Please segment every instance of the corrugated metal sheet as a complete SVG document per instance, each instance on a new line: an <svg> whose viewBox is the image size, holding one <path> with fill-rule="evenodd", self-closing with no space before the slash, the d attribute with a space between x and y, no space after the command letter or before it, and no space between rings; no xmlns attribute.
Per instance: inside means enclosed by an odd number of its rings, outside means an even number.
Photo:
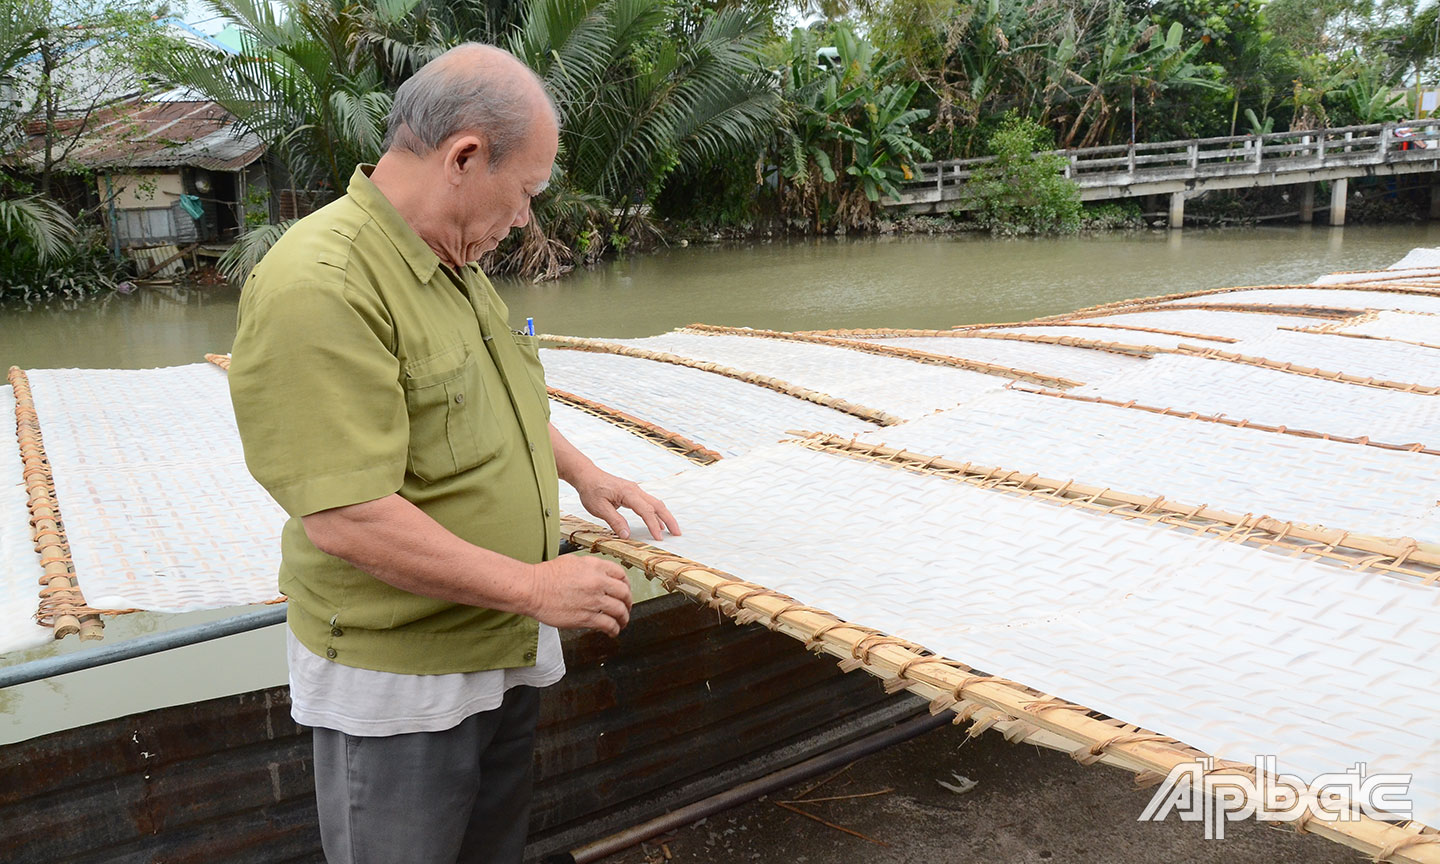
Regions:
<svg viewBox="0 0 1440 864"><path fill-rule="evenodd" d="M67 156L67 162L89 168L161 168L187 166L220 171L236 171L254 162L263 154L265 148L258 136L241 131L229 113L218 104L208 101L183 101L168 97L163 101L133 100L106 107L91 116L88 130L80 142ZM31 161L37 158L37 147L44 145L32 136L26 158Z"/></svg>
<svg viewBox="0 0 1440 864"><path fill-rule="evenodd" d="M868 676L842 676L831 661L813 657L788 638L756 626L738 627L676 595L636 605L631 624L617 641L595 634L566 634L568 676L545 693L536 756L537 773L529 856L540 856L613 831L749 777L735 775L737 762L782 752L787 765L843 739L828 731L848 722L846 738L863 734L915 700L903 694L889 698ZM287 689L277 688L108 721L0 748L0 815L7 864L138 862L252 864L322 860L316 823L309 732L290 721Z"/></svg>

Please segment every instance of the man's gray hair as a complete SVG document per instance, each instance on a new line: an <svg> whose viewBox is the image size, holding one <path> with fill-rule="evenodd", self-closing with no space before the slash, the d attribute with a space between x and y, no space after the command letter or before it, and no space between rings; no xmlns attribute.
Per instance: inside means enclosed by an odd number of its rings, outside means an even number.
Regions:
<svg viewBox="0 0 1440 864"><path fill-rule="evenodd" d="M465 43L449 50L425 65L399 87L388 118L388 126L383 145L384 150L404 150L423 156L437 149L443 141L460 132L473 131L483 134L489 145L488 166L493 170L525 141L530 131L535 88L539 90L558 122L558 112L541 79L516 59L529 75L529 81L522 75L488 74L471 69L451 55L480 48L514 57L502 49L480 43Z"/></svg>

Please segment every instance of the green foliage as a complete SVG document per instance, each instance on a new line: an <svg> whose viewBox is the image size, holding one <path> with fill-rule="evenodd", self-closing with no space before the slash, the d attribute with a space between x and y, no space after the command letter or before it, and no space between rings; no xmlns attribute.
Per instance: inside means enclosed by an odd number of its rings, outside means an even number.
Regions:
<svg viewBox="0 0 1440 864"><path fill-rule="evenodd" d="M786 122L780 128L776 159L777 169L785 184L780 201L787 215L802 218L818 230L830 223L852 226L866 224L882 196L899 197L899 184L913 174L912 164L931 157L931 151L912 136L911 125L928 116L928 110L909 107L920 83L890 83L885 80L899 68L881 56L874 46L845 26L836 26L830 35L833 46L821 46L816 32L798 29L792 32L781 77Z"/></svg>
<svg viewBox="0 0 1440 864"><path fill-rule="evenodd" d="M15 298L28 302L54 297L73 298L113 288L117 270L105 247L103 232L91 226L80 224L55 201L41 195L20 193L8 184L2 184L6 196L0 199L0 246L7 250L0 258L0 299Z"/></svg>
<svg viewBox="0 0 1440 864"><path fill-rule="evenodd" d="M277 224L264 223L250 226L250 230L241 235L232 246L223 253L217 264L219 271L228 279L237 283L243 281L269 250L296 220L287 220Z"/></svg>
<svg viewBox="0 0 1440 864"><path fill-rule="evenodd" d="M1062 175L1067 160L1061 155L1036 152L1046 133L1034 120L1011 115L990 138L989 146L996 159L975 169L966 187L966 202L973 218L981 225L996 233L1072 233L1080 227L1083 210L1077 185Z"/></svg>

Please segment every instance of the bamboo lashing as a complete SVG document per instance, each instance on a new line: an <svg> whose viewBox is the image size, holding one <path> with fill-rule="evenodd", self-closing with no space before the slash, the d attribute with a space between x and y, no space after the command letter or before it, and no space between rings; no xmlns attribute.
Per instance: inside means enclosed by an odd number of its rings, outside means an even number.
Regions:
<svg viewBox="0 0 1440 864"><path fill-rule="evenodd" d="M1069 387L1082 386L1086 382L979 361L905 348L871 343L863 340L841 339L811 334L698 324L692 324L681 330L699 333L712 333L808 343L848 349L866 353L909 360L916 362L950 367L1053 387Z"/></svg>
<svg viewBox="0 0 1440 864"><path fill-rule="evenodd" d="M839 411L882 426L894 425L904 421L900 418L885 412L802 387L777 378L665 352L656 351L595 339L546 334L540 337L543 341L562 349L619 355L688 367L734 379Z"/></svg>
<svg viewBox="0 0 1440 864"><path fill-rule="evenodd" d="M1264 424L1218 415L1203 415L1198 412L1141 404L1133 400L1124 401L1063 391L1024 387L1012 384L1010 388L1034 394L1114 406L1187 419L1300 437L1377 447L1383 449L1421 453L1429 455L1440 455L1440 449L1434 449L1421 442L1404 443L1392 443L1373 440L1368 436L1358 438L1334 435L1315 431Z"/></svg>
<svg viewBox="0 0 1440 864"><path fill-rule="evenodd" d="M40 599L35 619L42 625L51 627L56 639L77 633L83 641L103 639L103 622L97 611L87 605L75 573L59 507L28 378L19 367L11 367L7 376L15 399L16 435L21 457L33 538L42 571Z"/></svg>
<svg viewBox="0 0 1440 864"><path fill-rule="evenodd" d="M1137 774L1137 781L1149 785L1205 754L1169 737L1112 719L1018 683L979 672L962 662L937 656L920 646L800 603L788 596L637 541L619 539L606 529L566 516L561 530L575 545L616 558L643 571L647 577L723 612L741 623L758 623L805 643L812 650L840 658L842 670L860 669L883 680L888 691L908 690L930 701L932 713L954 711L957 723L972 721L971 735L993 727L1011 741L1031 743L1068 752L1083 764L1105 763ZM1303 829L1389 861L1440 864L1440 847L1414 837L1430 837L1423 826L1400 827L1355 812L1353 822L1307 820ZM1254 767L1218 759L1209 774L1253 775ZM1256 812L1267 812L1265 800L1255 800Z"/></svg>
<svg viewBox="0 0 1440 864"><path fill-rule="evenodd" d="M649 442L676 453L697 464L708 465L724 458L720 454L684 436L599 402L549 386L548 394L553 399L608 422Z"/></svg>
<svg viewBox="0 0 1440 864"><path fill-rule="evenodd" d="M790 442L799 446L923 474L929 474L1013 494L1024 495L1128 519L1136 519L1222 540L1265 548L1274 547L1288 556L1321 560L1351 568L1401 574L1440 588L1440 545L1420 543L1412 538L1393 539L1368 536L1341 530L1305 525L1261 515L1233 513L1204 505L1184 504L1167 498L1126 492L1067 479L1048 478L1029 472L948 459L824 433L797 431L798 438Z"/></svg>

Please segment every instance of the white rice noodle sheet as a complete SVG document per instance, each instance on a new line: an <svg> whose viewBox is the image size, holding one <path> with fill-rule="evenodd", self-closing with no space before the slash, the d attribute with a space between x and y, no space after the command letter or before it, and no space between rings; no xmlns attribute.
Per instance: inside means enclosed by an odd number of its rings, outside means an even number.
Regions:
<svg viewBox="0 0 1440 864"><path fill-rule="evenodd" d="M541 355L549 385L601 403L692 439L728 458L787 437L787 431L799 429L850 432L877 427L860 418L732 378L679 365L616 355L569 350L543 349Z"/></svg>
<svg viewBox="0 0 1440 864"><path fill-rule="evenodd" d="M995 364L1088 383L1135 368L1145 362L1141 358L1094 349L1023 341L968 337L888 337L875 340L881 344ZM1126 341L1109 334L1116 331L1093 329L1083 333L1077 328L1071 328L1071 337L1110 341Z"/></svg>
<svg viewBox="0 0 1440 864"><path fill-rule="evenodd" d="M1145 367L1071 392L1210 416L1220 414L1230 419L1351 438L1367 437L1374 441L1392 444L1420 444L1440 448L1440 398L1314 378L1256 366L1183 355L1163 355L1149 361Z"/></svg>
<svg viewBox="0 0 1440 864"><path fill-rule="evenodd" d="M642 438L594 415L552 400L551 405L551 421L563 435L602 470L633 481L642 482L702 467L677 453ZM590 519L571 486L562 481L560 485L560 502L563 512Z"/></svg>
<svg viewBox="0 0 1440 864"><path fill-rule="evenodd" d="M970 463L1156 497L1184 505L1207 505L1237 514L1262 514L1289 521L1387 537L1407 536L1440 543L1440 512L1434 491L1440 488L1440 457L1273 433L1017 391L1007 391L980 398L965 407L859 436L861 440Z"/></svg>
<svg viewBox="0 0 1440 864"><path fill-rule="evenodd" d="M1340 332L1385 337L1436 346L1440 346L1440 315L1430 315L1388 311L1378 313L1374 320L1364 321L1344 327Z"/></svg>
<svg viewBox="0 0 1440 864"><path fill-rule="evenodd" d="M278 597L279 534L286 515L246 471L224 372L209 363L147 370L37 370L28 372L77 575L89 605L104 609L142 609L173 612L264 602Z"/></svg>
<svg viewBox="0 0 1440 864"><path fill-rule="evenodd" d="M1168 301L1160 305L1192 303L1248 304L1288 306L1314 306L1348 308L1357 310L1376 309L1430 313L1440 313L1440 292L1433 296L1376 291L1334 288L1264 289L1257 289L1205 295Z"/></svg>
<svg viewBox="0 0 1440 864"><path fill-rule="evenodd" d="M1150 327L1245 340L1269 335L1279 327L1311 327L1330 322L1325 319L1297 316L1288 316L1238 311L1222 311L1183 309L1168 309L1158 307L1130 313L1117 311L1113 314L1083 319L1087 322ZM1168 345L1156 340L1164 337L1154 334L1145 334L1149 337L1144 344ZM1177 339L1176 344L1183 341L1195 342L1187 337L1171 337ZM1061 328L1066 330L1081 331L1087 328ZM1213 344L1222 347L1224 343L1206 343L1200 344Z"/></svg>
<svg viewBox="0 0 1440 864"><path fill-rule="evenodd" d="M0 416L8 419L4 425L13 432L0 438L0 654L36 647L54 639L52 631L39 625L34 618L39 602L41 569L28 523L30 517L17 440L13 436L15 403L11 386L0 384Z"/></svg>
<svg viewBox="0 0 1440 864"><path fill-rule="evenodd" d="M1008 380L999 376L881 356L833 346L738 335L676 332L642 339L616 341L627 345L715 363L744 371L771 376L805 388L908 419L955 406L981 394L1003 387Z"/></svg>
<svg viewBox="0 0 1440 864"><path fill-rule="evenodd" d="M1358 376L1431 387L1440 386L1440 350L1401 342L1355 339L1330 334L1277 331L1264 339L1247 340L1233 347L1220 347L1220 350Z"/></svg>
<svg viewBox="0 0 1440 864"><path fill-rule="evenodd" d="M1415 772L1409 791L1418 820L1435 825L1440 816L1440 734L1431 703L1415 694L1440 692L1440 589L1292 558L1249 547L787 445L777 446L650 484L687 528L683 537L665 539L664 548L859 623L917 642L942 655L1168 735L1215 755L1248 763L1259 754L1276 754L1280 769L1306 778L1365 762L1370 772Z"/></svg>

